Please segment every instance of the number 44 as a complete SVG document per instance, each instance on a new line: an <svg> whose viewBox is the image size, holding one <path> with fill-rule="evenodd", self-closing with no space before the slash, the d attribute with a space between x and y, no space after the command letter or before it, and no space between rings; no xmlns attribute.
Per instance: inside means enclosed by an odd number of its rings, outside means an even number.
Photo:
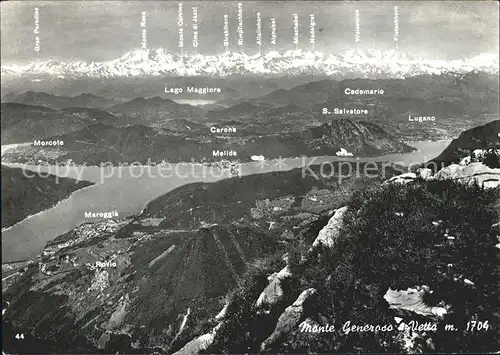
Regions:
<svg viewBox="0 0 500 355"><path fill-rule="evenodd" d="M24 334L23 333L19 334L20 333L16 334L15 338L18 339L24 339Z"/></svg>

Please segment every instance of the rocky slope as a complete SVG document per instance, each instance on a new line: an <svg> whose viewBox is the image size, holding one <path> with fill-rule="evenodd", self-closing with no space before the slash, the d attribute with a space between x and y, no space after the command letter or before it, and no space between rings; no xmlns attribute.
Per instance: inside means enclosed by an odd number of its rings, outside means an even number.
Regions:
<svg viewBox="0 0 500 355"><path fill-rule="evenodd" d="M11 226L29 216L50 208L59 201L68 197L74 191L93 184L85 181L78 181L67 178L62 178L51 175L42 177L30 171L23 172L23 170L18 168L12 168L2 165L1 170L2 222L2 229Z"/></svg>

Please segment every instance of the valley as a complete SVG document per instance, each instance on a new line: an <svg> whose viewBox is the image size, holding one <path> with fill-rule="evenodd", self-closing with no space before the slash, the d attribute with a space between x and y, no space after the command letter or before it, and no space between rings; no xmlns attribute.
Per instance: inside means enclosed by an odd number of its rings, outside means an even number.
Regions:
<svg viewBox="0 0 500 355"><path fill-rule="evenodd" d="M99 165L103 163L120 164L136 162L142 164L161 163L217 161L226 152L239 161L250 161L252 156L261 155L268 159L306 156L333 155L342 148L359 157L408 152L412 149L404 142L453 139L463 130L498 119L498 77L479 72L464 74L423 75L405 79L355 79L314 81L288 89L279 89L257 98L224 100L224 106L212 107L181 104L164 97L138 98L112 105L110 101L92 94L67 97L49 94L28 92L18 95L5 95L11 102L2 102L2 132L5 144L42 140L65 142L63 147L26 146L4 151L2 158L5 163ZM415 121L411 118L424 116L434 120ZM365 94L352 95L345 92L357 91ZM74 104L83 106L75 109ZM33 106L42 103L47 106Z"/></svg>

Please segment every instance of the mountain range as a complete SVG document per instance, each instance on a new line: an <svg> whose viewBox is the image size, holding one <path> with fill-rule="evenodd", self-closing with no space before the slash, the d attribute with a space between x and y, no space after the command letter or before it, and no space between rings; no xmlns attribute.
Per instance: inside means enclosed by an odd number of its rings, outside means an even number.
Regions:
<svg viewBox="0 0 500 355"><path fill-rule="evenodd" d="M232 52L219 55L206 55L182 56L160 49L138 50L126 53L122 57L103 62L68 62L52 60L24 65L16 65L2 66L2 76L8 77L49 75L53 77L70 78L88 77L103 78L132 76L136 77L153 76L212 76L245 75L268 75L272 76L289 75L324 75L341 77L352 76L375 78L401 78L424 74L438 74L449 71L466 72L473 70L480 70L498 74L498 53L484 53L468 59L450 61L415 58L394 50L365 51L357 49L340 54L301 51L275 52L254 55Z"/></svg>
<svg viewBox="0 0 500 355"><path fill-rule="evenodd" d="M49 242L38 260L28 262L4 292L3 342L5 351L19 353L153 353L194 353L322 352L340 353L363 352L490 352L496 349L500 340L496 332L468 332L463 327L454 332L445 330L444 324L457 325L476 313L485 325L498 322L498 268L492 267L498 260L500 190L451 181L418 177L404 183L391 183L393 178L402 179L394 169L377 165L378 175L374 179L357 174L365 165L352 162L350 167L343 163L331 167L340 175L341 167L353 173L342 182L318 166L310 167L320 177L303 176L302 169L246 176L209 183L197 183L181 186L153 200L137 215L122 219L83 224ZM489 141L499 132L496 124L465 131L450 149L468 148L471 143ZM390 332L345 332L346 321L352 325L379 324L393 327ZM406 332L412 322L438 324L436 332L417 329ZM333 325L333 331L307 331L306 325L316 327ZM27 337L21 341L14 336L21 332Z"/></svg>
<svg viewBox="0 0 500 355"><path fill-rule="evenodd" d="M13 168L2 165L1 170L2 222L2 229L9 227L32 215L50 208L60 201L70 196L72 192L84 188L93 184L85 181L78 181L68 178L62 178L51 175L46 178L38 175L30 171L23 172L23 170L18 168Z"/></svg>

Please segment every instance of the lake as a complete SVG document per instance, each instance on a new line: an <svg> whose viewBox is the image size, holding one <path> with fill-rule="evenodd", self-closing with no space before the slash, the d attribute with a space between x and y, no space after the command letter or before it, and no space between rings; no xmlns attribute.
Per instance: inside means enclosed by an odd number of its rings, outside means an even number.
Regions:
<svg viewBox="0 0 500 355"><path fill-rule="evenodd" d="M162 167L156 166L148 167L144 166L112 168L65 166L24 166L20 164L6 164L11 167L22 167L31 171L49 173L62 177L78 178L96 183L96 184L74 192L71 196L49 209L32 216L2 231L2 257L4 262L22 260L37 256L48 241L71 230L80 224L89 220L84 217L85 212L103 212L117 210L121 218L138 213L152 200L182 185L199 181L211 182L230 177L228 172L206 167L199 164L183 163ZM414 142L409 143L420 151L404 154L394 154L372 158L336 157L293 158L265 161L264 165L256 162L242 164L241 175L247 175L281 170L283 171L308 165L331 161L358 161L397 162L407 164L415 164L430 160L440 154L448 145L450 141L441 141L437 142Z"/></svg>

